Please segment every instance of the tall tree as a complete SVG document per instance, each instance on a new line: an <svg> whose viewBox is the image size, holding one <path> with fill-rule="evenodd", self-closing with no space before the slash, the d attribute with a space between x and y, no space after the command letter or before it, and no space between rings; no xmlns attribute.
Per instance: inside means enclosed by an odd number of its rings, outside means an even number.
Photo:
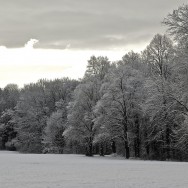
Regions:
<svg viewBox="0 0 188 188"><path fill-rule="evenodd" d="M186 151L188 150L187 145L187 129L188 125L187 121L188 111L188 60L188 5L183 5L178 8L171 13L164 19L163 24L167 26L168 28L168 33L174 38L176 43L177 43L176 50L176 61L175 68L174 81L175 81L174 85L173 90L170 94L173 101L174 101L173 110L176 114L176 118L177 122L176 122L179 126L176 132L177 133L176 138L178 142L177 147L177 149L182 148L181 152L182 151Z"/></svg>
<svg viewBox="0 0 188 188"><path fill-rule="evenodd" d="M173 123L171 115L169 109L172 99L168 96L172 89L171 87L173 84L173 79L172 79L174 60L174 53L172 41L166 36L157 34L153 39L146 49L143 53L143 58L148 64L150 73L148 79L146 83L146 87L148 92L148 97L145 106L147 110L146 110L151 122L150 126L150 138L148 138L152 144L154 151L157 151L156 148L161 148L160 152L162 152L161 155L165 158L170 158L171 140L170 136L173 131Z"/></svg>
<svg viewBox="0 0 188 188"><path fill-rule="evenodd" d="M134 116L138 116L140 109L138 101L139 95L141 95L142 78L141 73L127 65L120 65L119 67L108 74L107 81L108 82L104 83L101 89L103 93L103 96L96 106L96 110L98 114L98 116L95 121L95 122L100 124L108 129L112 139L120 140L124 143L126 158L130 158L130 143L129 141L131 133L133 133L133 128L138 122L134 121Z"/></svg>
<svg viewBox="0 0 188 188"><path fill-rule="evenodd" d="M96 129L94 125L94 117L95 119L94 107L99 99L100 99L100 95L99 92L101 84L105 76L105 75L110 67L110 63L106 57L96 57L92 56L90 60L89 59L87 69L85 75L85 76L82 82L76 89L74 93L74 97L72 102L69 104L68 122L69 125L65 133L65 136L71 138L80 142L86 149L86 155L91 156L93 155L93 147L94 137L96 133Z"/></svg>

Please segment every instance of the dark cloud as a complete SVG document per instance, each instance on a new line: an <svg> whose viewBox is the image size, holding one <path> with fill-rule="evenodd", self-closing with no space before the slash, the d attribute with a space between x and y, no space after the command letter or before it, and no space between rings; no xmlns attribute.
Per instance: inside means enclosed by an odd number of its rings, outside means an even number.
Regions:
<svg viewBox="0 0 188 188"><path fill-rule="evenodd" d="M140 1L136 0L74 0L18 0L14 1L8 0L0 0L0 45L4 45L8 47L22 47L31 37L40 40L36 47L41 48L52 48L63 49L67 47L67 45L74 49L107 49L117 47L123 47L132 44L149 42L154 34L159 33L164 31L164 27L161 26L161 22L166 15L174 9L187 2L183 0L144 0Z"/></svg>

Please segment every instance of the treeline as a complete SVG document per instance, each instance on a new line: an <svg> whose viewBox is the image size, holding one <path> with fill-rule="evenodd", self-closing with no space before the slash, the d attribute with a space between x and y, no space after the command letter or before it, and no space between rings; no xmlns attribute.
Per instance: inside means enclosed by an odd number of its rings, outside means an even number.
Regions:
<svg viewBox="0 0 188 188"><path fill-rule="evenodd" d="M130 52L124 55L122 59L117 62L110 62L107 57L98 57L92 56L88 62L87 68L83 79L79 80L72 80L67 78L52 80L40 80L34 84L25 85L23 89L19 89L16 85L11 84L0 90L0 149L17 150L22 152L43 153L83 153L89 156L96 154L104 155L114 153L123 155L127 158L134 157L144 159L171 160L188 160L188 18L188 6L184 5L175 10L164 19L163 24L167 26L169 36L157 34L143 52L139 53Z"/></svg>

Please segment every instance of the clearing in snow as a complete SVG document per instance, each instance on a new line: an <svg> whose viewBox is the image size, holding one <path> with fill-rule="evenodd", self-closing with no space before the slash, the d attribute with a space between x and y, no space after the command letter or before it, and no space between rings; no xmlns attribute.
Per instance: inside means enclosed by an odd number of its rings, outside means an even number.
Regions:
<svg viewBox="0 0 188 188"><path fill-rule="evenodd" d="M168 162L146 161L126 160L122 160L111 157L86 157L82 155L77 155L39 154L21 154L14 152L4 152L0 151L0 188L188 188L188 163L182 162Z"/></svg>

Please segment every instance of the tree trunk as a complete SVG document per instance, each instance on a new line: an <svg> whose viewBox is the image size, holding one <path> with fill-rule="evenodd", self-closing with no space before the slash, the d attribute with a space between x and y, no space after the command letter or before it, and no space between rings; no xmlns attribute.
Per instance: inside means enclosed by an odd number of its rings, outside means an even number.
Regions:
<svg viewBox="0 0 188 188"><path fill-rule="evenodd" d="M5 150L6 148L5 144L6 144L7 141L8 140L3 137L2 140L2 150Z"/></svg>
<svg viewBox="0 0 188 188"><path fill-rule="evenodd" d="M128 159L130 158L130 150L128 144L127 140L126 142L125 140L125 149L126 155L125 155L127 160Z"/></svg>
<svg viewBox="0 0 188 188"><path fill-rule="evenodd" d="M86 156L93 156L93 141L92 143L93 139L90 137L87 144L88 144L86 147Z"/></svg>
<svg viewBox="0 0 188 188"><path fill-rule="evenodd" d="M169 161L170 157L170 130L168 125L167 124L166 133L166 157Z"/></svg>
<svg viewBox="0 0 188 188"><path fill-rule="evenodd" d="M2 141L2 150L5 150L6 148L5 143L6 142Z"/></svg>
<svg viewBox="0 0 188 188"><path fill-rule="evenodd" d="M149 157L150 151L150 147L148 143L145 147L146 149L147 157Z"/></svg>
<svg viewBox="0 0 188 188"><path fill-rule="evenodd" d="M100 156L104 156L104 147L102 143L100 146Z"/></svg>
<svg viewBox="0 0 188 188"><path fill-rule="evenodd" d="M115 153L116 153L116 146L115 141L112 141L112 152Z"/></svg>
<svg viewBox="0 0 188 188"><path fill-rule="evenodd" d="M89 156L93 156L93 144L91 142L89 145Z"/></svg>
<svg viewBox="0 0 188 188"><path fill-rule="evenodd" d="M139 131L140 128L139 123L138 116L136 116L135 124L136 128L136 137L134 142L135 150L135 157L138 157L139 159L140 155L140 129Z"/></svg>

